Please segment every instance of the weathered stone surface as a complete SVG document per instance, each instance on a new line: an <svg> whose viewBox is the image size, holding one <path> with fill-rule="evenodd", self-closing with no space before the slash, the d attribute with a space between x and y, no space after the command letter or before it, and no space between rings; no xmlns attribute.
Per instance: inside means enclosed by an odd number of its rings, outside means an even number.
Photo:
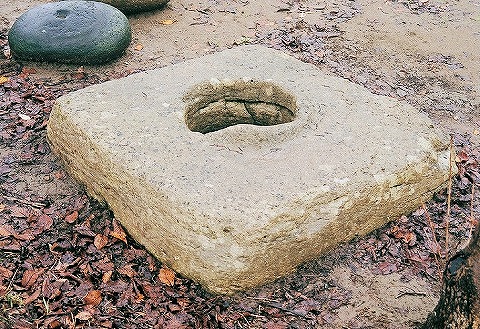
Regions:
<svg viewBox="0 0 480 329"><path fill-rule="evenodd" d="M198 281L211 291L227 293L261 284L294 270L297 265L315 257L338 243L369 232L385 223L413 210L430 197L448 178L448 155L444 137L437 134L428 118L410 106L386 97L374 95L364 88L342 79L325 75L316 68L277 51L257 46L245 46L83 89L59 98L52 112L47 131L53 149L63 160L67 168L96 197L107 202L117 217L135 239L147 247L154 255L179 272ZM185 121L217 102L233 102L240 121L249 116L243 110L244 103L264 108L257 112L272 125L236 124L207 133L192 132ZM272 118L283 115L290 118L279 124Z"/></svg>
<svg viewBox="0 0 480 329"><path fill-rule="evenodd" d="M140 12L153 10L158 9L163 7L167 4L169 0L93 0L96 1L100 1L106 3L115 7L125 13L136 13Z"/></svg>
<svg viewBox="0 0 480 329"><path fill-rule="evenodd" d="M17 58L25 60L44 61L81 64L97 64L107 62L121 56L131 41L131 31L129 23L124 14L117 9L109 5L97 2L83 1L61 1L37 6L22 14L13 25L8 36L9 44L13 55Z"/></svg>

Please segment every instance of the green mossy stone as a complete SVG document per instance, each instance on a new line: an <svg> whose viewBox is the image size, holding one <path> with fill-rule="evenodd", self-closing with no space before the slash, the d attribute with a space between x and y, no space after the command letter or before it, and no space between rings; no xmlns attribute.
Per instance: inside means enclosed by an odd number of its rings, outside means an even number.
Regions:
<svg viewBox="0 0 480 329"><path fill-rule="evenodd" d="M111 6L103 3L91 1L62 1L36 6L20 16L9 31L8 38L11 51L14 57L23 60L42 61L81 64L98 64L108 62L121 56L131 41L131 29L128 20L122 12Z"/></svg>
<svg viewBox="0 0 480 329"><path fill-rule="evenodd" d="M170 0L97 0L111 5L117 8L125 13L135 13L153 10L161 8L165 6Z"/></svg>

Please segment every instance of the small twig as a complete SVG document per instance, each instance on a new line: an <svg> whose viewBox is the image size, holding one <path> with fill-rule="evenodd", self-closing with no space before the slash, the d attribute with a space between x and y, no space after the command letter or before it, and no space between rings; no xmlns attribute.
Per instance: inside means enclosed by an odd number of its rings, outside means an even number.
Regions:
<svg viewBox="0 0 480 329"><path fill-rule="evenodd" d="M401 291L395 298L397 299L406 295L411 296L427 296L427 293L422 292L418 292L412 291L414 292Z"/></svg>
<svg viewBox="0 0 480 329"><path fill-rule="evenodd" d="M67 272L60 272L60 274L62 277L69 278L77 282L78 283L82 283L83 281L79 278L71 273Z"/></svg>
<svg viewBox="0 0 480 329"><path fill-rule="evenodd" d="M278 301L270 299L264 298L251 297L247 296L246 298L255 300L266 306L272 307L293 315L302 317L308 319L310 318L308 316L297 311L288 309L283 307Z"/></svg>
<svg viewBox="0 0 480 329"><path fill-rule="evenodd" d="M24 204L29 205L35 208L45 208L46 206L47 205L39 202L34 202L26 200L13 197L11 197L4 195L0 195L0 197L1 197L9 201L19 202L20 203Z"/></svg>
<svg viewBox="0 0 480 329"><path fill-rule="evenodd" d="M17 267L11 278L11 280L10 280L6 290L8 292L10 291L12 284L13 286L13 281L19 269L18 267Z"/></svg>
<svg viewBox="0 0 480 329"><path fill-rule="evenodd" d="M46 315L50 314L50 309L49 302L44 298L46 297L42 297L43 302L45 309L45 311Z"/></svg>
<svg viewBox="0 0 480 329"><path fill-rule="evenodd" d="M445 243L445 247L447 255L448 255L449 251L449 225L451 213L451 204L452 182L452 163L454 159L453 157L454 153L453 144L453 136L450 136L450 146L449 167L449 177L448 184L447 203L447 207L445 231L446 238Z"/></svg>
<svg viewBox="0 0 480 329"><path fill-rule="evenodd" d="M251 324L247 319L245 316L245 315L242 314L242 316L244 320L247 324L249 326L251 326Z"/></svg>
<svg viewBox="0 0 480 329"><path fill-rule="evenodd" d="M469 223L470 221L469 238L469 239L468 243L472 237L474 224L474 213L473 208L475 189L475 184L472 183L471 195L470 214L470 218Z"/></svg>
<svg viewBox="0 0 480 329"><path fill-rule="evenodd" d="M248 317L249 316L257 318L265 318L265 317L264 315L260 315L252 313L248 313Z"/></svg>
<svg viewBox="0 0 480 329"><path fill-rule="evenodd" d="M437 265L440 269L439 259L438 261L437 253L439 257L440 255L440 246L436 238L436 236L432 220L428 211L425 204L423 203L422 205L427 221L432 232L432 238L436 248L436 252L434 254L435 260L437 264Z"/></svg>
<svg viewBox="0 0 480 329"><path fill-rule="evenodd" d="M256 297L246 296L247 299L250 299L262 302L267 302L280 303L276 300L265 298L260 298Z"/></svg>
<svg viewBox="0 0 480 329"><path fill-rule="evenodd" d="M206 10L199 9L195 9L195 11L201 13L205 15L210 15L210 13Z"/></svg>
<svg viewBox="0 0 480 329"><path fill-rule="evenodd" d="M292 310L285 308L282 306L276 303L264 302L262 302L264 305L279 309L280 310L293 315L296 316L302 317L306 319L310 319L309 318L308 316L297 311Z"/></svg>
<svg viewBox="0 0 480 329"><path fill-rule="evenodd" d="M239 147L238 148L239 150L230 149L230 148L224 145L214 144L212 144L209 146L216 147L221 150L226 150L238 153L239 154L243 154L243 150Z"/></svg>

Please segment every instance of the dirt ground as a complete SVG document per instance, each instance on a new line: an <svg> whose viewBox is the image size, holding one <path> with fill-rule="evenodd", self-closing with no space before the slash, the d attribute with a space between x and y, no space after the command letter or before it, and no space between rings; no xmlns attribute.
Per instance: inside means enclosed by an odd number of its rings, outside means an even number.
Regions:
<svg viewBox="0 0 480 329"><path fill-rule="evenodd" d="M366 87L375 93L390 96L407 102L427 113L441 130L454 135L461 166L476 164L480 139L480 2L476 0L348 0L326 1L171 0L166 9L129 16L134 39L123 57L108 65L83 67L41 63L20 63L8 58L8 46L0 56L0 76L13 77L1 90L0 117L16 127L0 123L5 133L0 138L0 276L0 291L12 291L30 303L6 302L4 293L0 315L0 324L21 328L99 328L192 328L410 328L423 321L437 303L442 267L446 257L434 242L427 218L432 219L439 245L444 245L444 221L447 197L445 189L422 209L399 219L365 237L361 237L332 251L319 259L300 266L296 273L254 290L228 297L211 296L189 281L180 277L171 288L160 276L161 264L153 260L132 240L119 238L112 214L104 207L87 198L84 191L62 171L61 165L50 152L45 140L44 123L54 98L65 92L139 71L160 67L242 44L257 43L284 50L305 61L313 63L327 73L343 77ZM68 266L75 277L71 285L78 291L72 295L64 285L59 294L45 294L45 287L57 274L58 262L48 262L31 255L40 251L46 240L52 252L56 243L62 251L56 254L60 262L69 263L65 258L93 257L92 245L97 247L95 262L104 257L112 258L112 283L122 279L127 288L145 297L131 306L121 302L123 296L104 281L101 273L81 267L81 261ZM465 244L473 221L472 214L478 218L479 202L470 192L471 182L478 183L474 167L455 177L452 198L451 251ZM34 5L49 2L37 0L9 0L0 4L0 30L5 34L17 17ZM40 241L3 233L1 228L9 225L18 231L27 230L35 218L45 219L45 215L54 218L47 230L37 229L33 231L46 236ZM26 88L43 90L41 95L31 101L41 103L43 111L32 112L30 99L23 96ZM19 131L18 112L39 120L30 127L24 123ZM95 306L87 297L91 291L102 291L103 300ZM149 265L146 271L135 258L123 256L126 251L139 254ZM162 305L154 304L153 285L166 300ZM104 248L98 248L98 233L109 239ZM73 243L67 246L69 235L74 236L78 245L85 245L85 253ZM33 284L25 277L25 273L37 273ZM121 252L123 261L114 261L112 256ZM22 100L9 102L16 92ZM470 186L464 174L470 170ZM90 279L100 274L100 282ZM83 278L91 284L83 287ZM44 268L40 275L34 270ZM68 217L76 213L79 218Z"/></svg>
<svg viewBox="0 0 480 329"><path fill-rule="evenodd" d="M258 42L277 48L285 48L295 53L297 57L316 62L321 69L367 86L374 92L391 95L410 102L427 112L445 131L470 132L480 128L480 64L480 2L476 0L406 0L392 1L342 0L338 1L286 0L261 1L229 0L178 1L172 0L164 10L133 15L129 17L133 32L133 40L125 56L110 65L99 67L85 67L86 71L111 78L114 73L149 69L163 66L244 43ZM10 27L18 16L33 5L49 2L45 0L13 0L0 4L1 22L4 28ZM62 75L73 70L72 66L41 65L36 76L49 76ZM285 40L279 44L276 39L279 34ZM291 40L285 35L289 33Z"/></svg>

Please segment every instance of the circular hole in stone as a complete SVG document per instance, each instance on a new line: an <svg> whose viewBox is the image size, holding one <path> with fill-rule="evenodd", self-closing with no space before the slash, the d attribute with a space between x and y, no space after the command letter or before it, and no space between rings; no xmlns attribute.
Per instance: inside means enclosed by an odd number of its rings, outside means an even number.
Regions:
<svg viewBox="0 0 480 329"><path fill-rule="evenodd" d="M200 132L204 134L223 129L227 127L239 124L249 124L263 126L270 126L292 122L295 118L297 111L295 96L281 87L270 81L257 81L245 78L237 81L225 80L221 81L215 80L197 85L190 89L183 98L186 104L185 115L185 121L187 126L191 131Z"/></svg>
<svg viewBox="0 0 480 329"><path fill-rule="evenodd" d="M55 14L56 18L61 19L65 19L69 14L70 13L69 10L63 9L59 9L61 10L57 10Z"/></svg>

